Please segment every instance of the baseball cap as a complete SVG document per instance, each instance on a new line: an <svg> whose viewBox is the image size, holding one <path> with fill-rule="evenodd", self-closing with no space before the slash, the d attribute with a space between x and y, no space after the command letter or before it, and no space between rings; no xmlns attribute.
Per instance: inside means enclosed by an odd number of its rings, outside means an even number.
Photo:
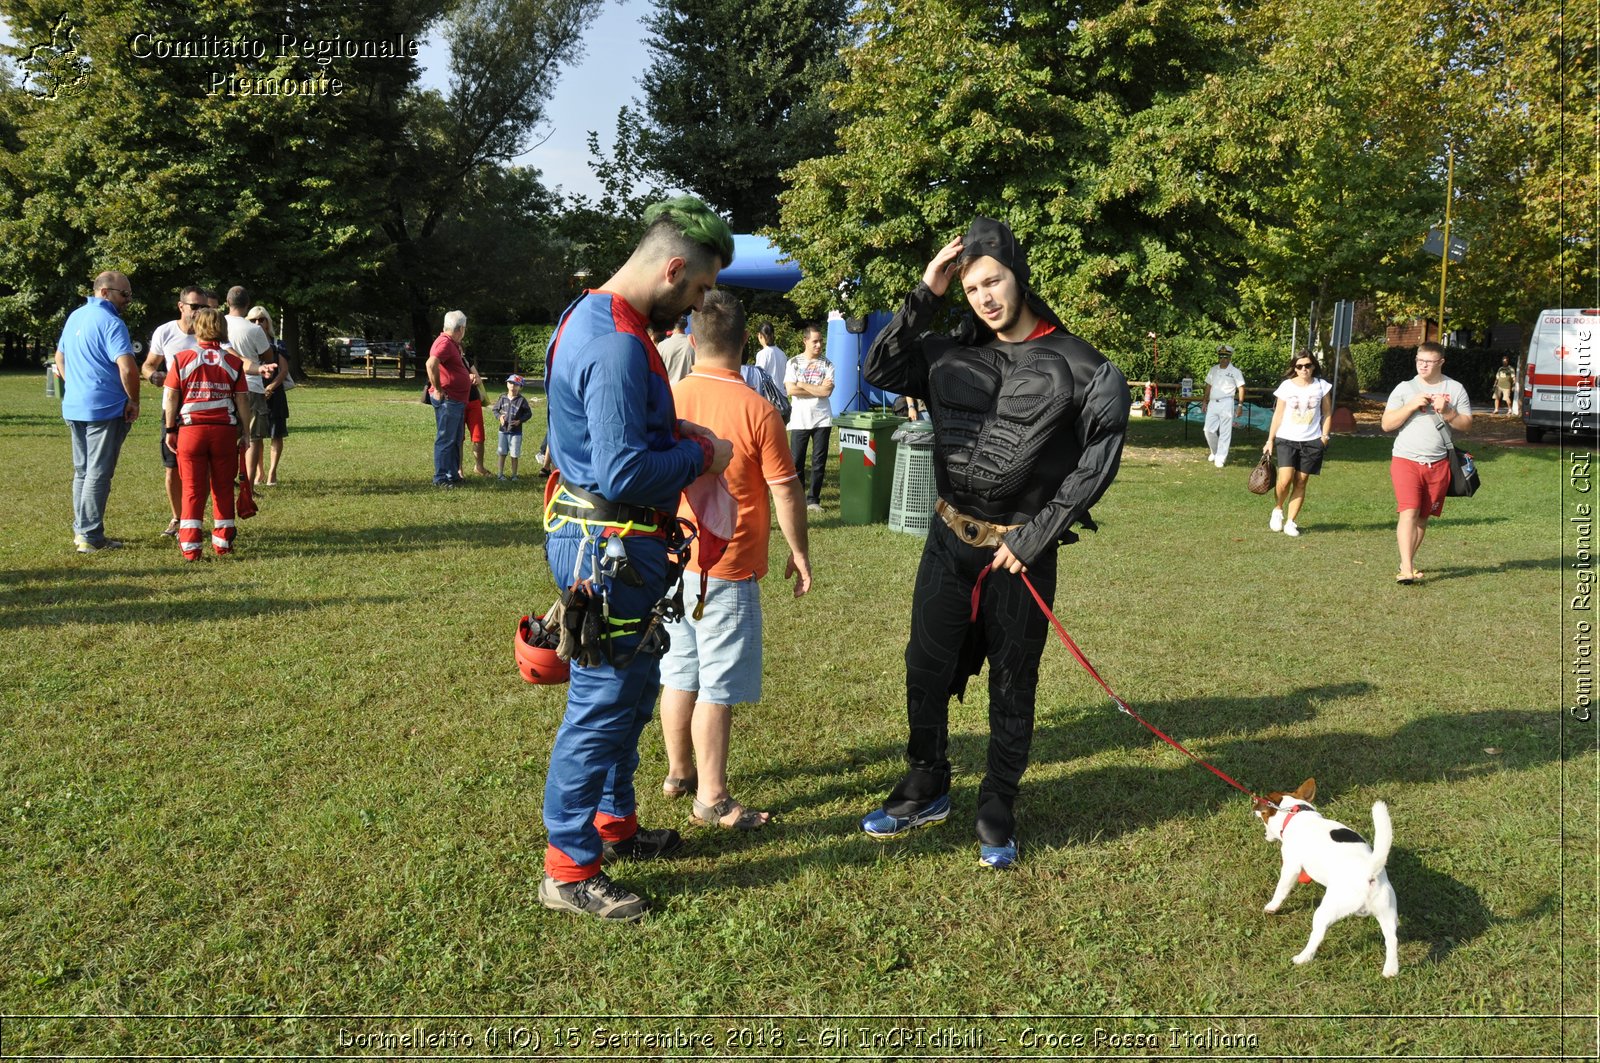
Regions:
<svg viewBox="0 0 1600 1063"><path fill-rule="evenodd" d="M518 374L512 374L506 378L506 384L522 385L524 382L524 378Z"/></svg>

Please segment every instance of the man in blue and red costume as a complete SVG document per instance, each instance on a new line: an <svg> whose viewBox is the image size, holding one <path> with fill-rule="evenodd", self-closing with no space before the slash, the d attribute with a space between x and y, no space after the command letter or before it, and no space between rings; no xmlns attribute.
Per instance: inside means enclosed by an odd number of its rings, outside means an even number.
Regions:
<svg viewBox="0 0 1600 1063"><path fill-rule="evenodd" d="M936 254L901 310L875 341L866 358L865 375L872 384L928 402L935 429L935 477L939 498L916 579L907 651L908 770L881 807L864 817L860 827L872 837L886 838L943 821L949 814L948 703L989 660L990 730L986 772L978 791L976 817L980 866L1009 868L1018 857L1014 806L1031 747L1039 663L1048 631L1046 618L1022 579L1025 574L1046 604L1053 605L1058 545L1077 541L1072 524L1095 528L1088 511L1110 485L1120 463L1129 407L1127 380L1102 354L1070 332L1031 288L1027 257L1006 225L981 216ZM952 278L957 278L972 313L952 336L932 332Z"/></svg>
<svg viewBox="0 0 1600 1063"><path fill-rule="evenodd" d="M668 556L681 492L701 475L721 473L732 455L731 444L701 427L676 418L670 383L646 326L666 329L700 304L734 254L729 226L697 199L682 197L653 205L644 215L645 233L630 258L600 290L587 291L565 311L547 352L549 448L557 474L546 489L546 556L558 586L566 590L568 631L580 631L582 644L573 655L567 708L552 749L542 814L549 838L539 898L543 906L606 919L636 920L649 904L602 872L602 862L660 858L682 847L677 831L639 828L633 782L640 734L651 717L659 685L659 657L665 647L658 616L676 574Z"/></svg>

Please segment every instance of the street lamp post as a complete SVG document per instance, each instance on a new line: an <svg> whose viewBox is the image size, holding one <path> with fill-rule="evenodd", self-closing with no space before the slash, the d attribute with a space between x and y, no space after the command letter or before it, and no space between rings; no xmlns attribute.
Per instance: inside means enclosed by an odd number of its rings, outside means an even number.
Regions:
<svg viewBox="0 0 1600 1063"><path fill-rule="evenodd" d="M1143 410L1145 416L1151 416L1153 412L1154 401L1158 395L1159 359L1158 338L1156 332L1150 331L1146 333L1152 344L1152 362L1151 379L1147 382L1144 393Z"/></svg>

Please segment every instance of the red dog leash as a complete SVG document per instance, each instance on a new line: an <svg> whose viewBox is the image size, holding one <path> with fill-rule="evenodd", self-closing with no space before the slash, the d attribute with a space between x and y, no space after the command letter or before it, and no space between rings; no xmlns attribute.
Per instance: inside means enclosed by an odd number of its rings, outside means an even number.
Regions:
<svg viewBox="0 0 1600 1063"><path fill-rule="evenodd" d="M1025 573L1018 573L1038 606L1054 627L1061 641L1077 661L1109 696L1119 709L1134 719L1155 735L1196 762L1239 791L1254 798L1258 796L1230 777L1139 716L1128 704L1112 690L1074 642L1062 624L1037 591Z"/></svg>

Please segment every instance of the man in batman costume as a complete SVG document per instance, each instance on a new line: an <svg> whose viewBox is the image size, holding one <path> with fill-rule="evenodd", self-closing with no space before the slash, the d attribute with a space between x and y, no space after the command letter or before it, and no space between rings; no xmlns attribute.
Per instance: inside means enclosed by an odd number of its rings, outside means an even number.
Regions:
<svg viewBox="0 0 1600 1063"><path fill-rule="evenodd" d="M935 429L935 476L939 499L916 579L907 651L908 769L881 806L860 821L866 834L885 839L949 816L948 703L989 660L990 732L986 773L979 789L976 823L982 866L1004 868L1017 861L1014 805L1030 753L1039 665L1048 623L1023 581L1024 573L1047 604L1054 604L1057 545L1077 541L1072 524L1095 529L1088 511L1110 485L1119 466L1130 406L1126 377L1092 346L1073 334L1031 289L1027 257L1006 224L981 216L936 254L902 308L872 344L865 365L865 379L878 387L927 401ZM952 336L930 332L953 277L965 294L971 313Z"/></svg>

